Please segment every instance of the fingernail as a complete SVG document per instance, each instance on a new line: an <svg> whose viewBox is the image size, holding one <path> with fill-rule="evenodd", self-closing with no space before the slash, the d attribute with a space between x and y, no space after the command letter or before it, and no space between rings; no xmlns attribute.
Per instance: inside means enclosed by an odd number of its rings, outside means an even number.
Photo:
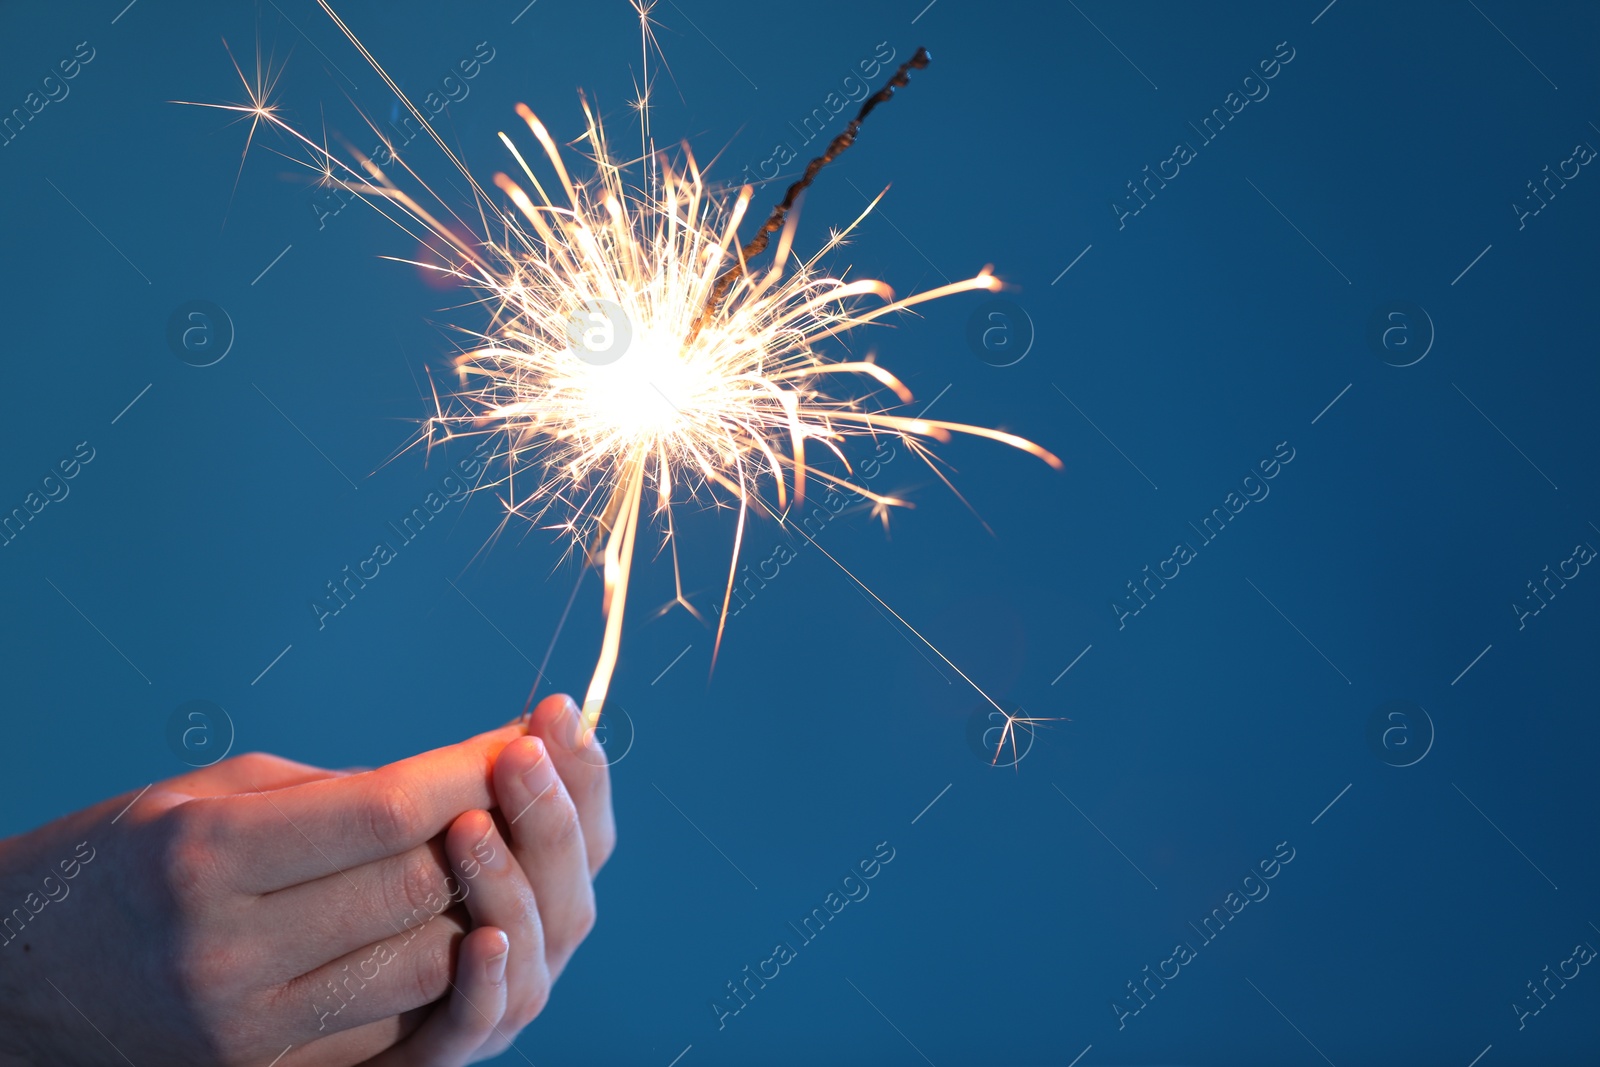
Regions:
<svg viewBox="0 0 1600 1067"><path fill-rule="evenodd" d="M525 789L536 798L548 789L554 778L554 772L551 766L544 743L537 737L530 736L526 743L533 753L534 763L521 772L520 779Z"/></svg>
<svg viewBox="0 0 1600 1067"><path fill-rule="evenodd" d="M562 724L562 735L569 750L576 752L585 747L591 734L577 704L569 696L564 698L564 704Z"/></svg>
<svg viewBox="0 0 1600 1067"><path fill-rule="evenodd" d="M485 975L488 981L493 984L498 984L502 982L505 976L509 949L509 942L504 933L499 935L504 947L495 955L485 961Z"/></svg>

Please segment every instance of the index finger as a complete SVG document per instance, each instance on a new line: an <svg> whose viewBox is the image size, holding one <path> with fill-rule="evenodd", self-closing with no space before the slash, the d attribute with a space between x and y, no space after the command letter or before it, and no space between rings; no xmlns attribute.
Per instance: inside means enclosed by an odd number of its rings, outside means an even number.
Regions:
<svg viewBox="0 0 1600 1067"><path fill-rule="evenodd" d="M577 706L570 696L558 694L546 698L535 708L528 722L528 734L538 736L545 742L560 776L577 810L587 849L589 874L591 879L607 861L615 846L617 832L613 810L608 757L593 730L585 729Z"/></svg>
<svg viewBox="0 0 1600 1067"><path fill-rule="evenodd" d="M261 894L332 874L414 849L443 831L462 811L492 807L490 780L494 759L507 743L526 732L522 724L513 724L367 772L274 790L238 794L193 802L210 808L219 853L230 856L229 873L237 888Z"/></svg>

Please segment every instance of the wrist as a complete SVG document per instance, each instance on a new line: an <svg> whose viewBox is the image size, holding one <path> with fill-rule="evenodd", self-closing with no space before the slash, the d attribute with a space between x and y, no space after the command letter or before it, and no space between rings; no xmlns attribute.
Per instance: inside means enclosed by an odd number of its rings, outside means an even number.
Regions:
<svg viewBox="0 0 1600 1067"><path fill-rule="evenodd" d="M33 917L27 910L23 854L26 835L0 840L0 1067L31 1065L35 1062L26 1046L30 1035L37 1031L38 1022L33 990L27 975L29 968L23 957L32 953L27 927Z"/></svg>
<svg viewBox="0 0 1600 1067"><path fill-rule="evenodd" d="M60 960L73 954L62 950L62 940L69 935L71 925L52 912L60 910L74 883L65 874L69 869L75 879L83 867L69 840L78 828L72 816L0 842L0 1067L80 1063L84 1049L73 1048L71 1010L46 981L46 974L55 974L58 982L65 981ZM68 867L59 866L61 857L72 861Z"/></svg>

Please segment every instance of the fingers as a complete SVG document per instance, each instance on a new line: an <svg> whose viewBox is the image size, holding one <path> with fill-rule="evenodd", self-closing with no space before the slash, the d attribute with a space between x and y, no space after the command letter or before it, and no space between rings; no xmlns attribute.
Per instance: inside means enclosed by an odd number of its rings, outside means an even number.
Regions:
<svg viewBox="0 0 1600 1067"><path fill-rule="evenodd" d="M415 927L460 899L464 890L460 882L451 876L442 841L435 840L401 854L269 893L254 902L257 915L252 928L273 933L269 978L278 982L302 974L330 960ZM292 928L298 931L296 938L283 939L278 932Z"/></svg>
<svg viewBox="0 0 1600 1067"><path fill-rule="evenodd" d="M169 780L163 785L166 789L196 797L283 788L336 777L341 773L259 752L252 752L233 757Z"/></svg>
<svg viewBox="0 0 1600 1067"><path fill-rule="evenodd" d="M603 746L596 741L592 731L583 730L578 710L569 696L555 695L541 701L530 718L527 732L542 739L549 750L557 771L576 807L587 850L587 869L591 878L603 866L615 847L616 835L608 764Z"/></svg>
<svg viewBox="0 0 1600 1067"><path fill-rule="evenodd" d="M441 832L461 811L490 807L489 778L492 761L504 745L524 731L510 725L451 746L430 751L369 772L311 782L286 789L216 798L198 803L222 806L217 823L226 831L231 853L238 857L232 877L237 888L262 893L340 872L415 848Z"/></svg>
<svg viewBox="0 0 1600 1067"><path fill-rule="evenodd" d="M280 986L270 1009L270 1024L296 1044L348 1030L432 1003L450 991L450 972L458 941L466 929L466 918L454 908L393 936L346 954Z"/></svg>
<svg viewBox="0 0 1600 1067"><path fill-rule="evenodd" d="M510 1042L517 1032L541 1012L548 998L553 976L547 963L545 914L527 877L487 811L472 811L460 816L446 834L446 852L465 889L464 903L474 924L505 930L511 947L511 964L507 979L507 996L503 1030L490 1045L497 1052Z"/></svg>
<svg viewBox="0 0 1600 1067"><path fill-rule="evenodd" d="M583 828L572 799L554 765L553 754L537 736L516 739L503 750L494 768L494 790L511 833L513 853L532 890L544 932L544 953L552 980L558 976L578 944L591 931L595 918L595 905Z"/></svg>
<svg viewBox="0 0 1600 1067"><path fill-rule="evenodd" d="M504 931L488 926L479 926L461 941L454 985L447 1002L436 1007L421 1027L408 1039L367 1062L366 1067L459 1067L471 1062L481 1046L494 1035L495 1028L506 1012L508 992L508 961L512 956L510 939Z"/></svg>
<svg viewBox="0 0 1600 1067"><path fill-rule="evenodd" d="M271 1067L349 1067L353 1064L367 1064L370 1059L403 1042L424 1023L436 1008L431 1005L396 1016L316 1039L307 1044L295 1046ZM257 1063L254 1067L269 1067Z"/></svg>

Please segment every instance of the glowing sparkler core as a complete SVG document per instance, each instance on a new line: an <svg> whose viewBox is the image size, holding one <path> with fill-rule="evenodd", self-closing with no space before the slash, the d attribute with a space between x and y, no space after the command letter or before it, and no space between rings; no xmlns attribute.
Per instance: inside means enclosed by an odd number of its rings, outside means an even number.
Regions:
<svg viewBox="0 0 1600 1067"><path fill-rule="evenodd" d="M495 488L510 516L553 522L604 572L605 635L582 709L586 732L597 723L618 657L628 587L641 518L656 519L672 542L672 506L695 500L736 504L738 519L716 636L719 647L750 507L774 515L804 500L808 480L858 493L881 509L905 503L851 483L846 438L892 433L933 466L923 439L946 440L955 432L985 437L1025 450L1059 468L1057 457L1027 440L998 430L900 415L867 402L872 391L888 388L905 404L912 395L896 377L870 360L829 361L817 343L940 296L1001 287L988 268L972 277L898 300L884 282L830 277L819 266L871 211L877 200L805 260L794 253L794 198L824 164L853 141L862 118L928 59L920 49L808 170L749 246L740 246L737 234L753 195L746 186L731 203L708 188L688 149L680 172L648 144L648 105L640 107L645 187L630 186L588 101L582 143L596 174L590 182L574 182L551 135L525 104L516 108L549 165L542 182L510 136L500 134L523 179L496 173L494 183L516 211L500 210L325 0L318 0L465 177L478 199L482 234L467 242L458 231L472 229L389 147L395 160L442 208L431 211L371 160L358 156L359 171L293 129L253 93L250 106L228 107L285 131L311 152L314 168L446 253L451 263L417 265L444 272L475 292L491 318L456 362L464 391L441 401L423 439L430 444L462 436L498 436L502 475L480 488ZM747 262L782 225L771 265L760 270ZM831 393L824 386L854 379L859 395ZM639 7L642 26L648 37L648 7ZM769 480L776 505L761 495Z"/></svg>
<svg viewBox="0 0 1600 1067"><path fill-rule="evenodd" d="M729 493L740 509L738 540L751 504L768 509L756 486L770 476L780 510L790 495L802 502L807 477L858 491L885 505L900 503L848 483L849 463L839 444L848 436L879 433L945 439L952 430L993 437L1055 462L1049 453L1015 436L981 428L895 415L822 390L824 375L848 374L911 399L898 379L871 362L829 362L815 348L816 342L937 296L1000 285L990 272L898 301L881 281L829 278L816 266L862 219L837 232L810 260L791 257L795 216L787 218L771 268L750 271L734 242L751 197L747 187L730 207L710 196L690 155L684 175L662 162L659 192L629 189L605 151L604 130L588 106L586 135L600 179L594 189L573 185L549 135L530 110L518 108L568 196L555 203L520 154L517 158L542 204L505 174L494 178L528 226L491 251L501 262L490 271L459 270L496 308L495 324L459 362L464 383L477 386L461 413L441 412L435 421L449 433L504 432L510 470L544 469L534 489L508 499L510 510L538 518L560 499L576 539L605 561L607 634L583 709L588 726L597 720L615 662L638 522L646 491L670 528L670 506L697 494L684 487L690 477ZM606 363L590 358L571 341L589 324L605 334ZM833 454L845 475L820 469L807 460L807 446ZM621 342L626 350L611 362L609 348ZM733 587L731 567L723 607ZM872 296L884 302L862 309Z"/></svg>

